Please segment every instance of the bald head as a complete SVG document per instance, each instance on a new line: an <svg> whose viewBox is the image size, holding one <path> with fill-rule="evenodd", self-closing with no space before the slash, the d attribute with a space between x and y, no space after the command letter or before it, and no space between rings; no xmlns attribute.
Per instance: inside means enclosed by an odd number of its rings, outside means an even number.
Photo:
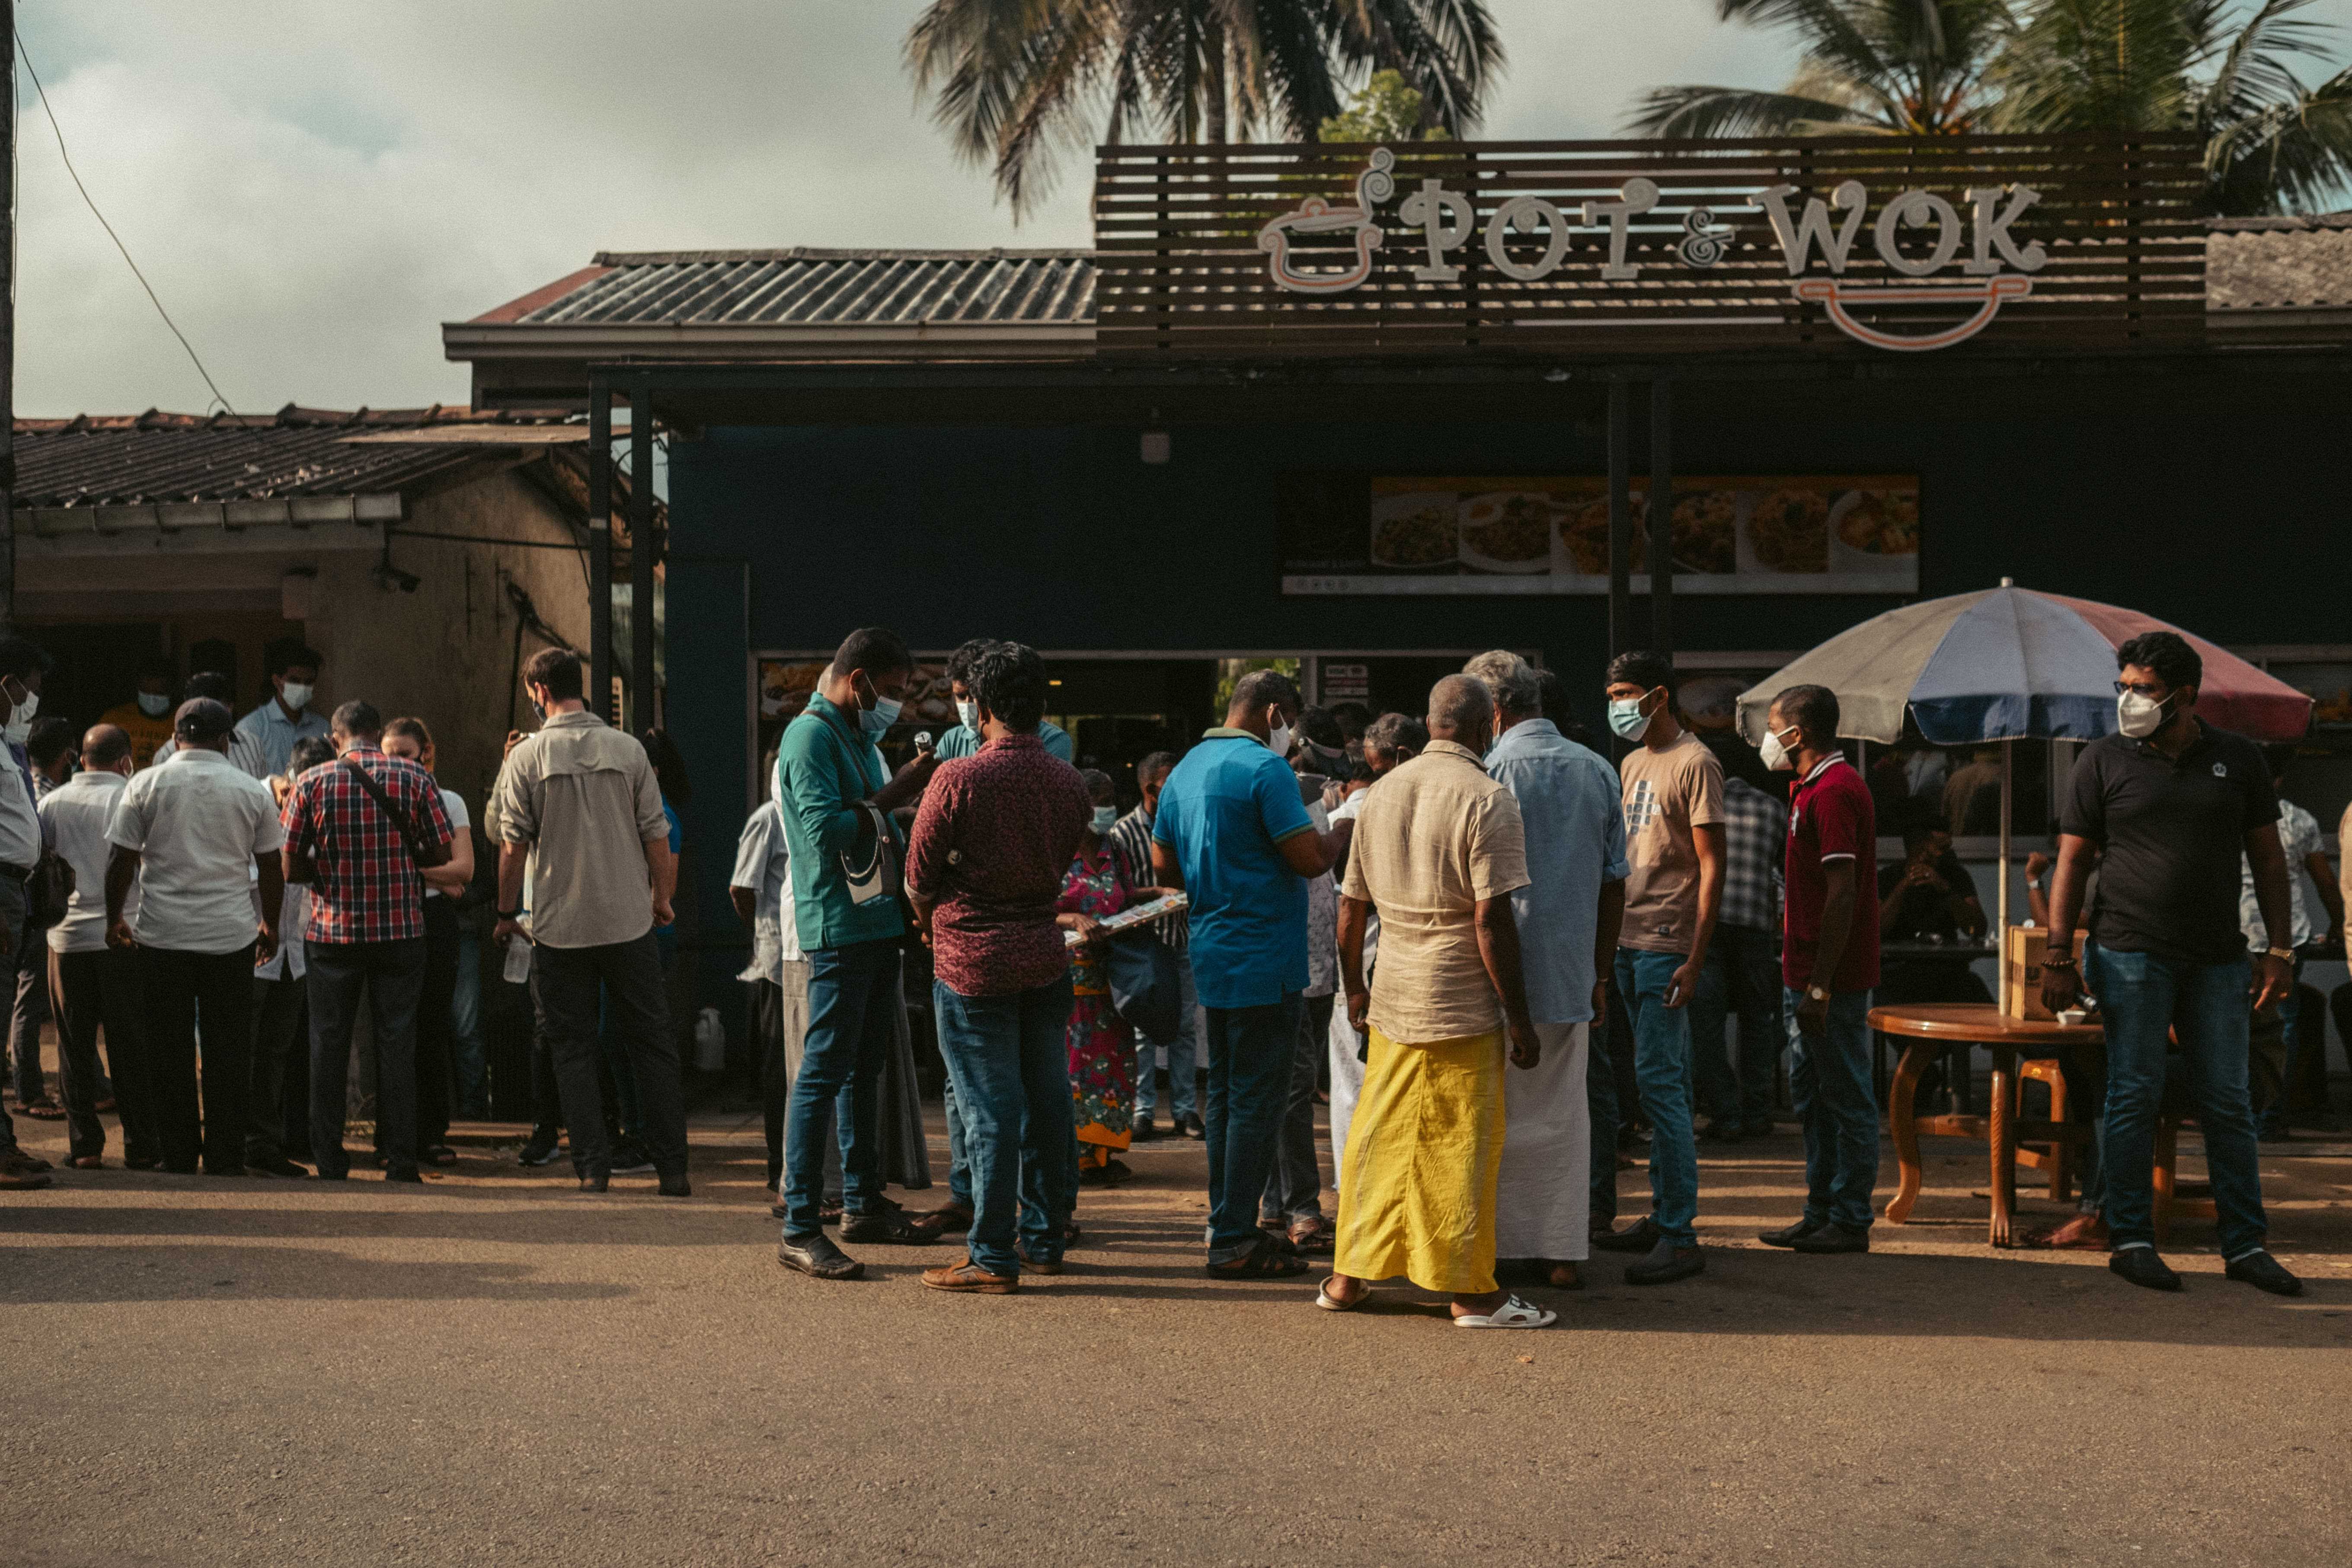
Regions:
<svg viewBox="0 0 2352 1568"><path fill-rule="evenodd" d="M100 723L88 730L82 738L80 752L83 765L89 770L126 773L132 753L131 742L123 730L112 724Z"/></svg>
<svg viewBox="0 0 2352 1568"><path fill-rule="evenodd" d="M1484 681L1471 676L1454 675L1441 679L1432 689L1426 722L1431 738L1454 742L1481 753L1493 732L1494 702Z"/></svg>

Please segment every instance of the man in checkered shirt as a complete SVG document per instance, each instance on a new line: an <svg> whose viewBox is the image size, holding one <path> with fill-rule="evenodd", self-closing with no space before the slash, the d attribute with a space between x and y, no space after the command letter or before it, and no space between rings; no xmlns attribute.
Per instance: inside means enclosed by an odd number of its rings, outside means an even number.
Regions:
<svg viewBox="0 0 2352 1568"><path fill-rule="evenodd" d="M1789 817L1783 803L1727 772L1722 804L1726 865L1721 906L1716 935L1689 1006L1698 1088L1711 1117L1698 1136L1725 1143L1770 1133L1777 1065L1785 1041L1780 962L1782 863ZM1736 1077L1728 1058L1726 1023L1738 1017L1738 1068Z"/></svg>
<svg viewBox="0 0 2352 1568"><path fill-rule="evenodd" d="M310 912L304 936L311 1047L310 1129L320 1179L346 1179L351 1161L343 1147L349 1051L362 991L369 997L378 1063L377 1118L388 1182L420 1183L416 1163L415 1037L425 952L422 879L407 837L352 772L363 768L423 846L448 845L454 835L432 777L413 761L387 756L382 749L383 719L373 705L354 700L335 709L330 727L339 763L312 769L297 782L284 810L286 879L310 885Z"/></svg>

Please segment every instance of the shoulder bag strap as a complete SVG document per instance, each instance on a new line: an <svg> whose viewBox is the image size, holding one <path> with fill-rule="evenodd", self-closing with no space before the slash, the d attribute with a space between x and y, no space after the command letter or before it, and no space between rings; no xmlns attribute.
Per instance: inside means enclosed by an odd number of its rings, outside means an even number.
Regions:
<svg viewBox="0 0 2352 1568"><path fill-rule="evenodd" d="M422 864L426 857L416 830L408 816L400 809L375 778L356 759L347 756L341 760L340 766L349 771L395 828L413 858Z"/></svg>

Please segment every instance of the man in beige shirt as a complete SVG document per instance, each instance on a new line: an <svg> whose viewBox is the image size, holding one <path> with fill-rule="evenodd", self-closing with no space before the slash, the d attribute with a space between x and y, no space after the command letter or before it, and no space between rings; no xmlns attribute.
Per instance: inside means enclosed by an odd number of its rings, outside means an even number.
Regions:
<svg viewBox="0 0 2352 1568"><path fill-rule="evenodd" d="M671 922L676 868L655 772L642 743L585 710L580 656L554 647L532 656L523 679L544 723L510 752L494 792L492 814L501 840L496 940L501 944L520 935L528 879L529 938L535 951L530 981L539 1025L552 1056L581 1190L606 1191L612 1170L598 1073L600 989L610 994L612 1011L641 1098L645 1141L665 1196L689 1195L679 1058L667 1020L661 962L652 927Z"/></svg>
<svg viewBox="0 0 2352 1568"><path fill-rule="evenodd" d="M1481 681L1454 675L1433 689L1427 722L1431 742L1421 755L1395 768L1363 798L1338 918L1342 974L1351 1024L1370 1032L1366 1071L1346 1148L1334 1270L1317 1303L1334 1311L1360 1305L1373 1280L1403 1276L1421 1288L1449 1294L1459 1327L1538 1328L1556 1318L1496 1288L1496 1197L1504 1132L1503 1054L1522 1068L1536 1067L1541 1051L1527 1002L1509 894L1528 884L1521 813L1509 791L1486 774L1480 758L1494 734L1494 705ZM1362 960L1368 914L1376 908L1382 926L1378 966L1368 987Z"/></svg>

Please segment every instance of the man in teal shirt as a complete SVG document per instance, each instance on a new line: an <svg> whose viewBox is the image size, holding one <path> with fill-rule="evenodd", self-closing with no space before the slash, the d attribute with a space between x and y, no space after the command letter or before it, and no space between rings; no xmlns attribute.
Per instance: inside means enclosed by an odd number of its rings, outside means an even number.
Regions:
<svg viewBox="0 0 2352 1568"><path fill-rule="evenodd" d="M820 1217L827 1117L837 1122L843 1166L843 1240L910 1243L931 1239L885 1204L880 1173L879 1087L899 1004L899 943L905 930L898 901L881 882L852 884L878 858L877 831L899 847L889 812L918 798L935 764L934 753L922 753L893 780L875 742L896 721L915 664L903 640L885 628L864 628L845 639L803 713L787 727L779 746L774 791L788 847L798 938L811 965L804 1056L786 1109L784 1219L778 1258L783 1265L824 1279L856 1279L863 1269L824 1234Z"/></svg>
<svg viewBox="0 0 2352 1568"><path fill-rule="evenodd" d="M976 755L982 742L978 731L978 704L971 682L974 662L981 654L996 644L995 639L974 638L959 647L950 657L946 670L960 723L939 736L935 753L941 762ZM1036 731L1046 753L1066 762L1074 762L1074 746L1069 734L1048 720L1041 720ZM960 1180L954 1187L954 1196L968 1214L970 1194ZM952 1108L949 1117L951 1129L956 1124ZM960 1173L963 1163L959 1159L954 1163Z"/></svg>
<svg viewBox="0 0 2352 1568"><path fill-rule="evenodd" d="M1297 777L1285 761L1301 701L1295 683L1276 670L1257 670L1238 681L1223 726L1208 730L1163 784L1153 826L1153 865L1160 885L1188 891L1190 953L1206 1025L1207 1085L1205 1139L1210 1172L1209 1273L1225 1279L1279 1278L1305 1271L1289 1242L1259 1230L1255 1214L1274 1158L1308 983L1307 878L1325 873L1343 852L1353 824L1319 833L1303 805Z"/></svg>

